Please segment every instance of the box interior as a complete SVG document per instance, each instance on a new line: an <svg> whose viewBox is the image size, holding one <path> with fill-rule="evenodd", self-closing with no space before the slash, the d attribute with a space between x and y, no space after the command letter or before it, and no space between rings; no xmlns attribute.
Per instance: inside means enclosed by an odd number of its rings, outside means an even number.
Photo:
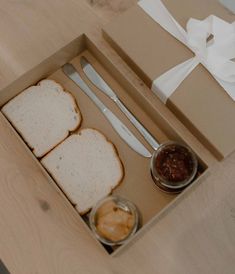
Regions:
<svg viewBox="0 0 235 274"><path fill-rule="evenodd" d="M82 71L80 64L80 56L86 56L100 74L113 89L133 113L153 135L160 143L170 140L175 140L182 141L173 127L167 123L162 115L157 109L153 109L151 105L144 99L140 93L128 84L112 64L99 50L89 38L83 35L55 54L41 63L36 67L0 92L0 105L2 106L9 100L18 94L27 87L35 84L42 79L47 78L53 79L64 86L64 88L72 93L76 99L82 114L83 120L80 129L87 128L94 128L100 130L116 147L122 162L124 166L125 174L123 182L112 192L126 198L136 204L141 214L143 227L152 220L175 199L178 195L167 194L163 192L154 184L150 174L150 159L142 157L132 150L118 135L103 115L88 97L69 79L63 73L60 67L67 62L71 62L77 69L83 78L97 95L128 127L143 144L151 151L153 151L138 132L110 99L91 84ZM208 167L206 163L199 157L200 165L200 173L203 173ZM120 248L105 248L110 253L117 252ZM40 164L39 160L31 152L32 160L36 161ZM87 216L83 216L84 221L87 222ZM48 179L53 180L51 179L48 174ZM154 116L149 115L154 113Z"/></svg>

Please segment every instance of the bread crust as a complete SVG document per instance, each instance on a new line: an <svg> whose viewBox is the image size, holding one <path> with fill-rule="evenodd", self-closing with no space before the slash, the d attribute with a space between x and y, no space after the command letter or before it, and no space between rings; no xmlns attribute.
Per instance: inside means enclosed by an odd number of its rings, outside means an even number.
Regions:
<svg viewBox="0 0 235 274"><path fill-rule="evenodd" d="M108 139L99 129L91 128L85 128L78 131L81 132L83 130L88 129L96 131L100 133L104 138L107 142L108 143L112 146L114 153L119 161L117 162L119 162L120 170L122 171L122 175L121 175L120 179L115 187L113 187L110 193L111 194L121 183L122 182L125 175L125 173L124 164L123 164L118 151L116 147L111 140Z"/></svg>
<svg viewBox="0 0 235 274"><path fill-rule="evenodd" d="M71 97L74 104L74 107L75 111L79 116L80 120L78 122L77 126L71 130L68 131L68 134L75 131L81 126L83 119L81 112L76 99L71 92L65 89L62 85L63 84L58 83L56 80L52 79L44 79L40 80L37 84L38 85L40 85L40 83L46 80L49 80L54 82L61 87L62 90Z"/></svg>
<svg viewBox="0 0 235 274"><path fill-rule="evenodd" d="M74 108L76 113L78 114L80 119L79 120L76 127L71 130L68 130L65 137L59 142L56 144L42 155L38 156L35 154L34 149L35 148L31 148L33 152L36 156L38 158L42 158L49 153L58 146L66 140L70 135L72 133L79 129L82 123L83 119L81 112L76 99L74 96L59 83L53 79L43 79L39 81L36 86L40 86L40 83L46 80L49 80L54 82L61 87L62 91L69 95L72 100L74 104Z"/></svg>
<svg viewBox="0 0 235 274"><path fill-rule="evenodd" d="M111 194L122 182L125 175L125 171L124 166L121 160L117 149L113 143L104 135L101 131L94 128L84 128L80 130L77 132L73 134L75 135L79 135L83 132L81 131L90 130L91 130L99 133L103 138L112 148L113 152L116 157L117 161L118 159L119 166L121 173L120 177L115 184L115 186L111 188L109 194L108 192L107 196ZM59 187L66 197L67 197L70 202L76 209L79 213L80 215L84 215L88 213L92 208L93 207L91 207L84 211L79 211L79 210L76 206L78 205L76 204L75 204L69 199L67 195L60 186ZM49 154L47 154L41 159L41 163L56 183L56 180L52 173L43 165L43 159L45 159L47 158Z"/></svg>
<svg viewBox="0 0 235 274"><path fill-rule="evenodd" d="M16 127L13 122L10 118L6 116L3 110L2 112L7 119L18 133L37 158L41 158L48 154L51 151L65 140L70 134L79 129L82 123L83 118L79 107L77 102L76 98L59 83L53 79L41 79L37 84L33 85L30 86L14 97L5 104L2 108L6 105L13 99L23 92L27 90L28 88L36 86L41 86L42 82L45 81L51 81L55 83L56 85L60 86L61 90L67 94L72 100L74 109L78 116L77 122L76 126L72 129L71 130L67 130L62 140L59 142L53 145L50 149L46 150L43 154L39 154L35 153L35 148L31 145L28 142L25 138L24 135L21 130Z"/></svg>
<svg viewBox="0 0 235 274"><path fill-rule="evenodd" d="M116 156L118 160L119 166L121 171L121 175L120 178L114 187L112 187L109 193L107 196L113 193L114 190L119 187L123 180L125 175L125 171L124 166L121 159L119 155L119 153L116 147L99 129L91 128L83 128L85 129L81 129L77 134L78 134L84 130L88 130L87 129L96 131L100 133L100 135L102 135L106 142L112 146L113 151ZM92 207L87 210L82 212L80 211L76 208L80 215L84 215L88 213L92 208Z"/></svg>

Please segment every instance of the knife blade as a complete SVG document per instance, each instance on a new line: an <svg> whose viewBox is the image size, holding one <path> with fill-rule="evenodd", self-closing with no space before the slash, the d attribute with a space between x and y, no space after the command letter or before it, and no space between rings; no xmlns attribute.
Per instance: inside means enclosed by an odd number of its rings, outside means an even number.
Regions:
<svg viewBox="0 0 235 274"><path fill-rule="evenodd" d="M151 154L145 147L133 134L106 106L103 103L93 92L84 81L81 77L78 72L72 64L66 63L62 68L62 69L66 76L67 76L80 87L81 90L91 99L104 115L108 120L111 124L112 126L119 135L134 151L138 152L142 156L150 158Z"/></svg>
<svg viewBox="0 0 235 274"><path fill-rule="evenodd" d="M0 273L3 274L10 274L10 273L4 264L1 260L0 258Z"/></svg>
<svg viewBox="0 0 235 274"><path fill-rule="evenodd" d="M88 79L99 89L104 93L112 100L114 101L119 108L136 128L149 144L155 151L159 146L159 144L151 134L140 122L128 109L124 104L118 97L117 95L105 81L94 68L84 56L82 56L80 60L81 65L84 72Z"/></svg>

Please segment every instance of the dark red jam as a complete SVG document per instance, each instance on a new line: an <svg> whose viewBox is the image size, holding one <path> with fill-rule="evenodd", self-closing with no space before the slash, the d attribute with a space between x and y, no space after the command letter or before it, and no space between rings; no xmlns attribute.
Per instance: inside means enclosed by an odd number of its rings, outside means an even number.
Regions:
<svg viewBox="0 0 235 274"><path fill-rule="evenodd" d="M191 153L190 153L186 147L179 145L174 144L170 144L161 150L158 155L156 159L156 168L158 173L164 180L174 182L180 182L184 181L189 178L192 174L194 166L194 160Z"/></svg>

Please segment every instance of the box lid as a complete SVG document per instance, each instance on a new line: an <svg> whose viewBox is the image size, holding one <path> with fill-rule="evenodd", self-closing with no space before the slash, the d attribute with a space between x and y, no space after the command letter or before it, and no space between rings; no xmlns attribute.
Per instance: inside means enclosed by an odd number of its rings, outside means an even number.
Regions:
<svg viewBox="0 0 235 274"><path fill-rule="evenodd" d="M210 149L217 158L223 158L235 150L235 129L233 120L235 117L235 103L202 65L198 65L190 75L183 82L172 96L167 100L167 105L175 114L191 131L205 145ZM187 47L177 40L167 32L148 15L140 6L136 5L116 19L104 28L104 36L123 58L142 79L150 88L155 79L173 67L185 61L194 56L194 55ZM179 0L177 1L171 0L162 1L173 16L184 28L189 18L193 17L201 20L212 14L216 15L229 22L235 21L235 16L220 4L214 0Z"/></svg>

